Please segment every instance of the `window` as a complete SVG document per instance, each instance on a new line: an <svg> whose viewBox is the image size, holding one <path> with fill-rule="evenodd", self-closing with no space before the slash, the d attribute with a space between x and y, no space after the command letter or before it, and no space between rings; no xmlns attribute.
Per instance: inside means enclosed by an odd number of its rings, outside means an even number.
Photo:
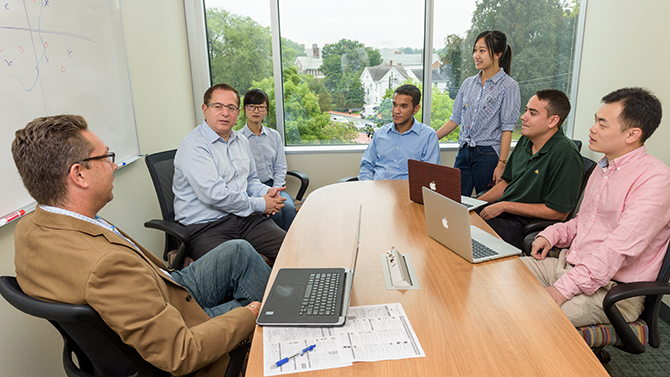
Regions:
<svg viewBox="0 0 670 377"><path fill-rule="evenodd" d="M205 0L202 12L206 13L207 43L211 81L231 83L242 95L250 88L264 89L271 101L265 124L276 129L285 136L286 145L345 145L368 144L372 130L391 121L391 103L393 90L401 84L412 83L421 89L425 100L416 118L437 129L449 119L456 94L463 80L476 73L472 57L474 39L481 31L495 29L505 32L513 52L511 76L519 83L521 91L521 112L536 90L548 88L561 89L571 96L576 53L579 49L579 0L521 0L516 2L485 0L370 0L360 1L348 0L311 2L288 0L237 2L230 0ZM440 141L456 141L459 135L456 131ZM273 44L282 54L273 56ZM238 129L246 120L241 114ZM431 53L424 53L426 45L430 46ZM426 17L426 8L434 11ZM431 88L430 93L425 93L424 86Z"/></svg>

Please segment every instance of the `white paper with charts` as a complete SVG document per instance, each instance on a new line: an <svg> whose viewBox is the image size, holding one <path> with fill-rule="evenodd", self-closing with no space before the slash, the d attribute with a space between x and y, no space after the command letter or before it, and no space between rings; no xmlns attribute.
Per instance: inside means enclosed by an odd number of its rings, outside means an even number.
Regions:
<svg viewBox="0 0 670 377"><path fill-rule="evenodd" d="M350 307L345 325L341 327L263 327L264 376L271 376L284 374L349 366L354 362L367 362L422 357L426 356L400 303ZM289 362L277 368L271 368L275 363L283 358L294 355L313 344L317 346L311 351L290 359Z"/></svg>

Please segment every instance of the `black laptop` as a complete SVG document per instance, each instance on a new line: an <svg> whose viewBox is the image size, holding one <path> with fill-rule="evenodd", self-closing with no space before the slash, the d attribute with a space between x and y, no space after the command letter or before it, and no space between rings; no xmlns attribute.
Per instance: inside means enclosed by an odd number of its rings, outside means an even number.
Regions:
<svg viewBox="0 0 670 377"><path fill-rule="evenodd" d="M350 269L344 268L281 268L278 272L268 295L261 309L257 324L263 326L341 326L345 323L350 301L353 279L359 248L362 205L359 210L357 233L355 239L352 265Z"/></svg>

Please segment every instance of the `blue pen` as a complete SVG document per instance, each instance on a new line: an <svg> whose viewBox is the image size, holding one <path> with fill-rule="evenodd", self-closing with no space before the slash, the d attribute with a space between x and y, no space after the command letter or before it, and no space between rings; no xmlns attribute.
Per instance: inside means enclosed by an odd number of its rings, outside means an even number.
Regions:
<svg viewBox="0 0 670 377"><path fill-rule="evenodd" d="M316 345L314 344L302 350L302 352L297 353L293 355L282 359L273 364L271 368L276 368L281 366L287 363L289 360L299 356L303 356L306 353L313 350L314 349Z"/></svg>

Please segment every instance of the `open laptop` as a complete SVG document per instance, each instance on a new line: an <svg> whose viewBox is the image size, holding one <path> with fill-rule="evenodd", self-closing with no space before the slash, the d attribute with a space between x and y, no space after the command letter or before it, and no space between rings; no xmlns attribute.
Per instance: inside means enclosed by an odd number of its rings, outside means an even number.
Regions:
<svg viewBox="0 0 670 377"><path fill-rule="evenodd" d="M344 325L349 306L352 288L354 272L359 250L360 233L362 206L359 207L358 227L354 245L353 260L350 269L342 268L281 268L278 272L257 319L257 324L264 326L339 326Z"/></svg>
<svg viewBox="0 0 670 377"><path fill-rule="evenodd" d="M422 204L424 203L422 191L422 187L426 187L443 195L465 206L471 211L488 203L484 201L466 196L461 196L461 182L460 169L450 167L411 159L409 159L408 164L410 199L415 202Z"/></svg>
<svg viewBox="0 0 670 377"><path fill-rule="evenodd" d="M423 189L424 207L427 231L430 236L460 256L472 263L477 263L520 254L521 250L470 224L468 210L460 204L445 196L424 187Z"/></svg>

